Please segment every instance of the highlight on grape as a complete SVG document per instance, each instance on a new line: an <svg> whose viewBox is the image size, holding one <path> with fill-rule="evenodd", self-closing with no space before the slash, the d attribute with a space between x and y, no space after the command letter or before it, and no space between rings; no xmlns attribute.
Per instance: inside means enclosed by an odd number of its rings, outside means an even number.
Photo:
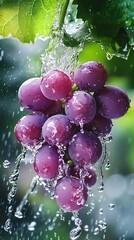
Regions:
<svg viewBox="0 0 134 240"><path fill-rule="evenodd" d="M74 74L69 76L64 72L59 69L54 69L48 72L41 77L37 78L33 78L26 81L20 86L18 93L19 102L22 107L31 111L30 113L20 119L16 124L14 131L17 140L25 147L29 149L37 149L34 158L33 167L37 175L41 178L54 183L54 199L60 208L67 212L72 212L79 211L85 204L88 198L88 190L96 184L97 176L95 165L102 156L103 148L101 140L110 135L112 128L112 120L121 117L126 114L130 106L130 101L126 93L118 87L106 85L107 79L107 72L103 65L94 61L90 61L79 66Z"/></svg>

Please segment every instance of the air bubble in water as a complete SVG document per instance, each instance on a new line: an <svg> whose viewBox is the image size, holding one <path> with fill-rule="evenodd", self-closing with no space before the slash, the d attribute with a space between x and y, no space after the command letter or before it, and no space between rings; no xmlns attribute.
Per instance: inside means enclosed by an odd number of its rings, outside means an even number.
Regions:
<svg viewBox="0 0 134 240"><path fill-rule="evenodd" d="M9 168L10 164L9 160L4 160L3 165L4 168Z"/></svg>

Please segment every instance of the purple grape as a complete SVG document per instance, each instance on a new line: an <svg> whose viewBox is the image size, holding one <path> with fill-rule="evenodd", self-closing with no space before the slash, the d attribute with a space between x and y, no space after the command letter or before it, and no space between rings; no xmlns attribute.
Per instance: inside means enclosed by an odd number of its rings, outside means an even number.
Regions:
<svg viewBox="0 0 134 240"><path fill-rule="evenodd" d="M47 145L43 145L38 151L36 155L35 154L34 165L34 169L37 174L41 177L45 179L50 179L56 177L58 174L59 160L59 156L57 150L58 149L54 146Z"/></svg>
<svg viewBox="0 0 134 240"><path fill-rule="evenodd" d="M107 79L107 73L103 65L97 62L93 61L89 61L81 65L80 66L77 70L74 76L74 81L81 90L87 90L93 92L97 91L103 87Z"/></svg>
<svg viewBox="0 0 134 240"><path fill-rule="evenodd" d="M101 143L96 134L95 134L91 132L87 132L83 133L80 132L75 135L74 134L73 140L70 144L68 151L70 158L73 160L75 164L80 166L81 167L85 166L83 165L87 165L94 164L101 157L102 151L102 147Z"/></svg>
<svg viewBox="0 0 134 240"><path fill-rule="evenodd" d="M69 166L67 170L67 174L70 176L76 177L76 178L80 179L82 176L85 185L88 187L91 187L96 183L97 177L95 169L92 167L87 167L84 169L81 168L77 165L73 166Z"/></svg>
<svg viewBox="0 0 134 240"><path fill-rule="evenodd" d="M72 94L70 94L66 101L65 108L65 112L67 116L70 120L71 121L77 125L82 124L80 123L84 124L89 122L92 120L96 113L96 103L94 98L89 94L83 91L77 91Z"/></svg>
<svg viewBox="0 0 134 240"><path fill-rule="evenodd" d="M106 86L101 89L101 90L94 94L94 96L96 100L99 113L103 116L109 119L119 118L120 117L126 114L130 106L130 101L126 93L121 89L117 87L113 86Z"/></svg>
<svg viewBox="0 0 134 240"><path fill-rule="evenodd" d="M63 72L59 70L52 70L47 73L46 73L42 79L40 87L43 94L43 95L49 99L54 100L59 100L67 97L71 89L72 85L71 79L70 79L68 75Z"/></svg>
<svg viewBox="0 0 134 240"><path fill-rule="evenodd" d="M87 200L88 196L86 187L80 181L80 180L73 177L65 177L61 179L60 179L55 188L55 199L60 208L67 212L77 211L81 209L83 207Z"/></svg>
<svg viewBox="0 0 134 240"><path fill-rule="evenodd" d="M42 127L47 118L45 115L41 114L31 114L23 117L18 121L14 129L15 136L16 138L22 145L26 146L30 146L32 147L38 144L42 139Z"/></svg>
<svg viewBox="0 0 134 240"><path fill-rule="evenodd" d="M98 135L100 136L104 136L103 137L109 134L110 134L112 127L112 121L110 119L106 118L99 114L97 114L93 119L92 121L84 125L84 129L88 131L92 131Z"/></svg>
<svg viewBox="0 0 134 240"><path fill-rule="evenodd" d="M42 133L43 137L48 144L53 145L64 145L66 146L70 141L72 137L73 133L73 127L69 121L69 118L68 120L67 116L61 114L57 114L57 115L52 116L47 120L43 126L42 131Z"/></svg>
<svg viewBox="0 0 134 240"><path fill-rule="evenodd" d="M96 183L97 179L97 177L95 169L91 167L90 168L88 167L86 171L86 174L84 178L84 182L87 187L91 187Z"/></svg>
<svg viewBox="0 0 134 240"><path fill-rule="evenodd" d="M40 89L41 78L31 78L23 83L20 87L18 92L18 96L20 104L22 107L35 111L44 112L46 110L52 105L53 101L50 101L52 100L46 98L42 93Z"/></svg>

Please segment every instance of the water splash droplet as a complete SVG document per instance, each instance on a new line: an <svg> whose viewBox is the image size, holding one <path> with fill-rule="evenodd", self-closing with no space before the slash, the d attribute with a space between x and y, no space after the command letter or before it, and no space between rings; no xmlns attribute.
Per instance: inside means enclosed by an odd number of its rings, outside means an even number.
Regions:
<svg viewBox="0 0 134 240"><path fill-rule="evenodd" d="M94 235L98 235L99 233L99 228L97 226L94 230Z"/></svg>
<svg viewBox="0 0 134 240"><path fill-rule="evenodd" d="M34 221L32 222L28 225L28 230L30 231L34 231L35 230L36 222Z"/></svg>
<svg viewBox="0 0 134 240"><path fill-rule="evenodd" d="M87 233L89 231L89 227L90 226L86 225L85 224L84 229Z"/></svg>
<svg viewBox="0 0 134 240"><path fill-rule="evenodd" d="M4 160L3 165L4 168L9 168L10 164L9 160Z"/></svg>
<svg viewBox="0 0 134 240"><path fill-rule="evenodd" d="M109 53L106 53L106 56L108 60L111 60L113 57L113 55Z"/></svg>
<svg viewBox="0 0 134 240"><path fill-rule="evenodd" d="M110 203L109 205L109 209L112 210L114 209L115 205L116 204Z"/></svg>
<svg viewBox="0 0 134 240"><path fill-rule="evenodd" d="M101 184L98 189L98 190L100 193L104 191L104 184Z"/></svg>
<svg viewBox="0 0 134 240"><path fill-rule="evenodd" d="M15 217L19 219L22 219L23 217L23 215L21 211L17 210L15 213Z"/></svg>
<svg viewBox="0 0 134 240"><path fill-rule="evenodd" d="M25 110L24 109L23 107L20 107L20 110L21 112Z"/></svg>
<svg viewBox="0 0 134 240"><path fill-rule="evenodd" d="M98 225L99 226L101 230L105 230L107 227L107 223L105 221L101 220L99 220Z"/></svg>
<svg viewBox="0 0 134 240"><path fill-rule="evenodd" d="M109 170L111 165L109 161L107 161L105 165L105 169L108 170Z"/></svg>
<svg viewBox="0 0 134 240"><path fill-rule="evenodd" d="M4 228L5 231L10 233L11 235L11 230L12 224L11 223L11 219L7 219L5 223Z"/></svg>
<svg viewBox="0 0 134 240"><path fill-rule="evenodd" d="M70 233L70 239L73 240L77 239L81 234L82 233L82 229L79 227L76 228L71 230Z"/></svg>
<svg viewBox="0 0 134 240"><path fill-rule="evenodd" d="M103 213L103 208L100 208L99 213L101 216Z"/></svg>

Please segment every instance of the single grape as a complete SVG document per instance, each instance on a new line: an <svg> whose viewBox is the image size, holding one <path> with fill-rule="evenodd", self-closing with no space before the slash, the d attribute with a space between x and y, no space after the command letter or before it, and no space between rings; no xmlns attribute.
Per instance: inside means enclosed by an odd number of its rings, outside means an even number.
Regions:
<svg viewBox="0 0 134 240"><path fill-rule="evenodd" d="M70 157L76 165L78 165L81 167L85 166L83 165L88 165L93 164L98 161L101 156L102 152L102 146L100 141L97 136L97 135L92 132L86 132L82 133L80 132L75 135L74 136L72 141L69 146L68 151Z"/></svg>
<svg viewBox="0 0 134 240"><path fill-rule="evenodd" d="M32 147L38 144L42 139L42 127L47 118L45 115L41 114L31 114L23 117L18 121L14 129L15 136L18 141L23 145L26 146L30 146Z"/></svg>
<svg viewBox="0 0 134 240"><path fill-rule="evenodd" d="M96 113L96 103L94 98L89 94L83 91L77 91L72 94L70 94L66 100L65 107L65 112L67 116L70 120L71 121L77 125L82 124L84 124L89 122L92 120Z"/></svg>
<svg viewBox="0 0 134 240"><path fill-rule="evenodd" d="M83 180L84 184L88 187L92 187L96 182L97 178L96 171L93 167L87 167L83 169L81 168L77 165L72 165L74 166L69 166L67 170L67 172L68 176L72 176L78 178L78 179L83 178Z"/></svg>
<svg viewBox="0 0 134 240"><path fill-rule="evenodd" d="M71 89L72 85L72 84L71 80L68 75L63 72L59 70L51 70L43 76L40 87L43 94L43 95L49 99L54 100L59 100L67 97Z"/></svg>
<svg viewBox="0 0 134 240"><path fill-rule="evenodd" d="M58 115L51 116L45 123L42 128L42 133L43 137L48 144L53 145L64 145L66 146L70 141L72 137L73 133L73 127L71 123L70 123L68 118L67 117L67 116L60 114L56 114Z"/></svg>
<svg viewBox="0 0 134 240"><path fill-rule="evenodd" d="M58 182L55 188L55 199L60 208L67 212L77 211L81 209L83 207L87 200L88 196L87 192L87 188L80 182L80 180L73 177L62 177Z"/></svg>
<svg viewBox="0 0 134 240"><path fill-rule="evenodd" d="M120 117L126 114L130 106L130 101L126 93L121 89L117 87L113 86L105 86L99 91L94 94L94 96L96 100L99 113L105 117L109 119L119 118Z"/></svg>
<svg viewBox="0 0 134 240"><path fill-rule="evenodd" d="M102 136L103 137L111 133L112 125L113 127L111 119L106 118L99 114L97 114L93 119L92 121L84 125L84 129L88 131L92 131L98 135L98 136Z"/></svg>
<svg viewBox="0 0 134 240"><path fill-rule="evenodd" d="M59 156L57 150L58 149L54 146L51 146L47 144L45 144L40 148L35 156L34 161L34 169L37 174L41 177L45 179L50 179L56 177L58 174L59 160Z"/></svg>
<svg viewBox="0 0 134 240"><path fill-rule="evenodd" d="M46 98L42 93L40 89L41 78L31 78L23 83L20 87L18 92L18 96L19 100L21 106L27 109L29 109L35 111L43 112L45 111L52 105L53 101L50 101L52 100Z"/></svg>
<svg viewBox="0 0 134 240"><path fill-rule="evenodd" d="M83 64L79 67L74 75L74 81L81 90L87 90L91 92L93 92L97 91L103 87L107 79L107 73L103 65L97 62L93 61L90 61Z"/></svg>

